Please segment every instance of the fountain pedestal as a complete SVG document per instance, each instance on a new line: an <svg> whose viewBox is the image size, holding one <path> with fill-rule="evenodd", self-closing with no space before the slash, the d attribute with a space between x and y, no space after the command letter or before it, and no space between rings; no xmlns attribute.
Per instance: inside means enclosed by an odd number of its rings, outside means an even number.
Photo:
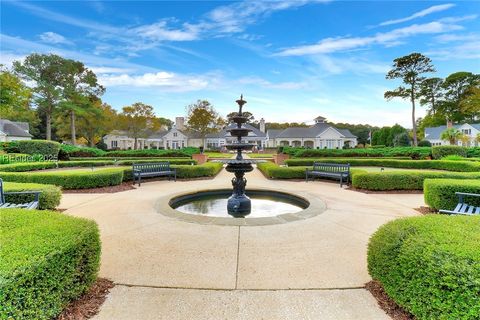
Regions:
<svg viewBox="0 0 480 320"><path fill-rule="evenodd" d="M232 172L235 176L232 180L233 191L232 195L228 200L227 206L228 214L239 218L247 216L251 211L251 201L245 194L245 189L247 182L244 174L253 170L252 161L243 159L242 154L242 150L250 150L256 145L242 142L242 137L247 137L251 130L242 126L248 121L247 117L243 116L242 107L246 102L241 95L239 100L236 101L239 106L239 111L232 119L237 126L227 130L232 136L237 138L235 142L225 145L227 149L237 151L236 159L228 161L226 169L228 172Z"/></svg>

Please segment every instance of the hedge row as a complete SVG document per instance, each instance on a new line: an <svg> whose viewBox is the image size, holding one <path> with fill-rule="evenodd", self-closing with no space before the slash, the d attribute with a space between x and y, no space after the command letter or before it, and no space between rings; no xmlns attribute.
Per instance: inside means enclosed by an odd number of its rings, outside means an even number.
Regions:
<svg viewBox="0 0 480 320"><path fill-rule="evenodd" d="M115 160L119 161L134 160L140 160L145 161L154 160L152 161L159 160L168 161L181 160L188 161L188 160L192 161L191 157L184 156L182 157L148 157L146 160L146 157L122 157L119 159L112 159L112 157L71 157L70 160L73 161L88 161L95 160L93 161L102 160L107 160L111 161Z"/></svg>
<svg viewBox="0 0 480 320"><path fill-rule="evenodd" d="M306 149L284 148L284 152L288 153L298 158L333 157L409 157L413 159L425 159L431 155L431 147L394 147L392 148L387 148L343 149Z"/></svg>
<svg viewBox="0 0 480 320"><path fill-rule="evenodd" d="M449 146L436 146L432 147L432 158L435 159L440 159L446 156L453 155L461 156L462 157L466 157L467 155L467 148L459 146L447 145Z"/></svg>
<svg viewBox="0 0 480 320"><path fill-rule="evenodd" d="M480 172L469 173L465 172L446 172L424 171L401 171L373 172L359 171L352 174L352 186L356 188L362 189L382 191L391 190L423 190L423 186L425 179L480 179Z"/></svg>
<svg viewBox="0 0 480 320"><path fill-rule="evenodd" d="M59 205L62 194L61 190L58 186L45 184L25 183L5 182L3 186L5 192L35 191L41 191L39 199L39 209L55 209ZM13 203L26 203L31 201L34 199L34 195L6 195L5 197L6 202Z"/></svg>
<svg viewBox="0 0 480 320"><path fill-rule="evenodd" d="M389 296L418 319L460 319L469 320L480 319L480 217L453 216L439 215L427 215L427 216L398 219L383 226L372 236L368 248L368 269L372 278L380 281Z"/></svg>
<svg viewBox="0 0 480 320"><path fill-rule="evenodd" d="M443 209L446 210L453 210L458 202L458 197L454 192L459 192L480 194L480 180L467 180L445 179L426 179L424 183L424 195L425 203L437 210ZM480 198L476 197L466 197L466 201L470 204L480 206Z"/></svg>
<svg viewBox="0 0 480 320"><path fill-rule="evenodd" d="M61 145L57 142L53 141L41 140L19 140L17 141L9 142L7 147L5 148L8 153L20 153L32 155L36 154L44 156L52 156L57 157Z"/></svg>
<svg viewBox="0 0 480 320"><path fill-rule="evenodd" d="M21 172L37 170L72 167L94 167L101 166L124 165L131 165L135 163L165 162L166 161L171 163L169 164L188 165L197 164L196 160L190 159L185 158L183 159L166 159L122 160L124 159L116 161L112 160L96 160L74 161L43 162L39 162L17 163L12 164L0 165L0 172Z"/></svg>
<svg viewBox="0 0 480 320"><path fill-rule="evenodd" d="M0 251L0 319L54 319L70 301L78 297L86 291L95 280L99 268L100 254L100 244L98 228L94 222L84 219L76 218L55 212L18 209L2 209L0 213L0 241L2 245Z"/></svg>
<svg viewBox="0 0 480 320"><path fill-rule="evenodd" d="M40 171L32 172L0 172L0 177L5 181L16 182L33 183L50 184L62 187L64 189L81 189L103 187L117 185L121 184L123 177L123 171L115 168L111 168L107 169L101 169L93 171L54 171L44 172Z"/></svg>
<svg viewBox="0 0 480 320"><path fill-rule="evenodd" d="M177 178L183 178L187 179L192 178L206 177L210 177L214 176L220 172L223 167L223 163L219 162L208 162L201 165L172 165L171 168L176 168L177 172ZM132 169L131 167L127 167L122 169L123 175L123 181L129 181L133 180Z"/></svg>
<svg viewBox="0 0 480 320"><path fill-rule="evenodd" d="M389 167L398 168L421 169L431 169L462 172L480 172L480 163L469 161L439 160L407 160L385 159L290 159L285 161L288 166L312 166L315 161L327 163L339 163L344 164L348 163L353 166L368 166Z"/></svg>
<svg viewBox="0 0 480 320"><path fill-rule="evenodd" d="M257 164L257 167L266 177L276 179L305 179L305 172L307 168L312 168L307 166L303 167L298 166L292 167L281 167L271 162L263 162ZM352 176L358 173L365 172L367 171L356 169L351 169L350 171Z"/></svg>
<svg viewBox="0 0 480 320"><path fill-rule="evenodd" d="M89 157L104 156L107 152L98 148L86 147L80 147L66 144L62 144L61 147L61 151L68 157Z"/></svg>

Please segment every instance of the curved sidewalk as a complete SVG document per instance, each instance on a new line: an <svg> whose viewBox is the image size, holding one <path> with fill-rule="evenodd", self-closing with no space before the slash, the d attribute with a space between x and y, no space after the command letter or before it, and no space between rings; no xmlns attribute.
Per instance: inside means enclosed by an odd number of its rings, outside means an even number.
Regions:
<svg viewBox="0 0 480 320"><path fill-rule="evenodd" d="M273 189L294 192L309 192L326 202L327 210L318 216L284 224L264 226L229 226L203 225L176 220L157 213L154 208L155 203L161 196L210 188L224 188L230 186L231 175L224 170L212 180L146 182L138 189L112 194L64 194L61 207L68 209L66 213L96 220L101 230L102 248L102 260L100 276L113 280L116 284L95 319L390 319L377 305L373 297L362 287L370 280L366 265L366 247L370 236L379 226L393 219L417 214L413 209L423 204L423 196L418 194L368 194L342 189L335 183L267 180L257 169L247 175L248 187Z"/></svg>

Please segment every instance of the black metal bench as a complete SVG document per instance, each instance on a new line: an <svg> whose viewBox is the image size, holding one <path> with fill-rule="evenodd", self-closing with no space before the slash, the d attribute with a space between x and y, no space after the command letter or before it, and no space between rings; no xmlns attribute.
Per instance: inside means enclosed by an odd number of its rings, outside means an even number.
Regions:
<svg viewBox="0 0 480 320"><path fill-rule="evenodd" d="M0 209L13 208L36 209L38 208L39 204L39 196L41 193L41 191L31 191L9 192L4 192L3 189L3 181L4 180L0 179ZM34 197L33 201L27 203L23 203L19 204L11 203L6 202L5 197L5 196L14 195L31 195L29 194L34 195Z"/></svg>
<svg viewBox="0 0 480 320"><path fill-rule="evenodd" d="M142 177L147 177L168 176L169 181L173 176L176 182L176 168L170 168L170 162L157 162L155 163L133 163L133 169L134 185L137 180L140 187Z"/></svg>
<svg viewBox="0 0 480 320"><path fill-rule="evenodd" d="M350 178L350 164L341 164L327 163L313 162L313 169L306 169L306 182L308 182L310 177L314 178L317 177L323 177L332 178L340 180L340 186L343 186L344 181L348 183Z"/></svg>
<svg viewBox="0 0 480 320"><path fill-rule="evenodd" d="M458 196L459 200L458 204L457 205L454 210L440 210L440 213L451 214L472 215L480 214L480 206L470 205L464 202L464 198L467 197L479 197L480 199L480 194L465 193L459 192L454 193Z"/></svg>

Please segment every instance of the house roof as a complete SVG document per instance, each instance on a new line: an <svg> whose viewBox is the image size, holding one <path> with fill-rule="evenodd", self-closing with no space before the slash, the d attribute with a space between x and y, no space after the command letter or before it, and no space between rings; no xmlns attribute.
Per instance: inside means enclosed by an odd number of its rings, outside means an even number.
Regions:
<svg viewBox="0 0 480 320"><path fill-rule="evenodd" d="M338 129L326 123L317 123L310 127L294 127L288 128L279 133L275 138L315 138L327 129L331 128L337 131L346 138L358 138L347 129Z"/></svg>
<svg viewBox="0 0 480 320"><path fill-rule="evenodd" d="M236 124L230 124L225 128L217 133L206 134L206 138L221 138L230 137L230 133L226 130L236 127ZM249 124L245 124L242 126L253 131L250 132L254 135L252 136L261 137L266 137L266 133L263 132Z"/></svg>
<svg viewBox="0 0 480 320"><path fill-rule="evenodd" d="M0 119L0 131L7 135L7 136L24 137L32 137L32 135L28 132L29 130L29 124L26 122L16 122L5 119Z"/></svg>
<svg viewBox="0 0 480 320"><path fill-rule="evenodd" d="M441 125L443 126L433 127L429 127L425 128L425 138L428 140L441 140L441 136L442 132L446 130L447 126L445 125ZM471 126L476 129L480 131L480 123L476 123L478 124L468 124ZM455 124L451 127L458 129L462 126L466 124L466 123L462 124Z"/></svg>
<svg viewBox="0 0 480 320"><path fill-rule="evenodd" d="M267 135L268 135L270 139L274 139L283 131L285 130L283 129L270 129L268 130L267 131Z"/></svg>

